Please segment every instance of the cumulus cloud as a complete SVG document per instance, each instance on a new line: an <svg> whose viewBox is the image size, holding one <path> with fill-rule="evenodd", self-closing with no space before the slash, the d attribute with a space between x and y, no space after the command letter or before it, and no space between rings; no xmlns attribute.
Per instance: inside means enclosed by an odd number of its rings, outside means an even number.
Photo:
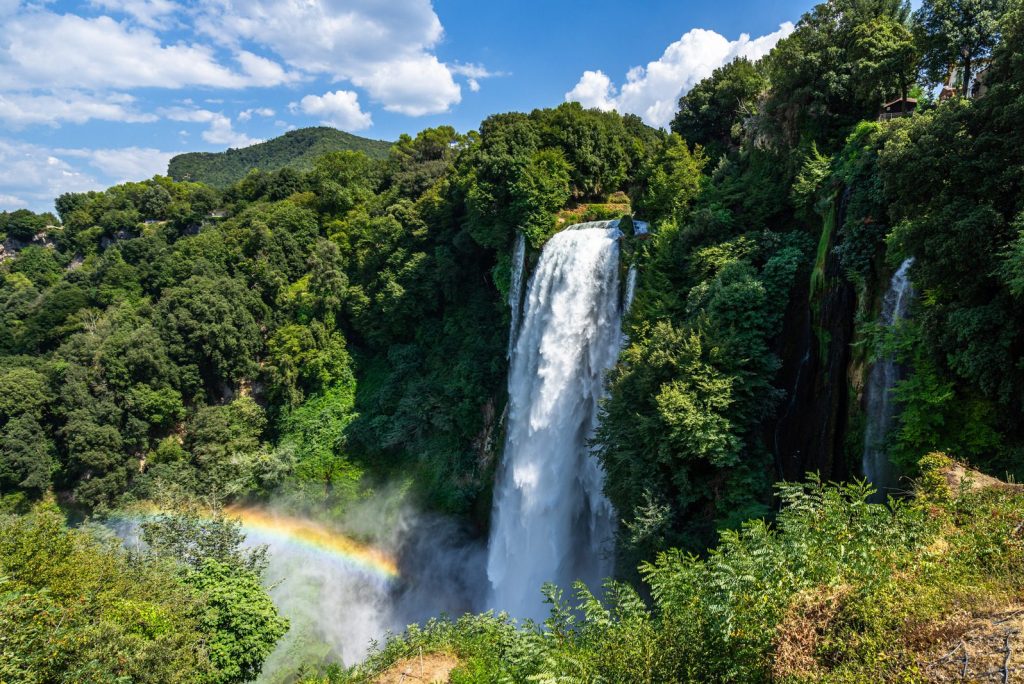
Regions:
<svg viewBox="0 0 1024 684"><path fill-rule="evenodd" d="M423 55L416 58L385 63L366 76L358 76L351 79L355 85L365 88L374 100L381 102L386 110L414 116L445 112L453 105L461 101L461 89L453 80L451 71L432 55Z"/></svg>
<svg viewBox="0 0 1024 684"><path fill-rule="evenodd" d="M136 147L92 149L76 148L53 148L0 137L0 205L15 207L25 206L37 211L53 210L53 199L65 192L78 192L102 189L121 182L143 180L158 174L166 174L168 160L178 152Z"/></svg>
<svg viewBox="0 0 1024 684"><path fill-rule="evenodd" d="M313 95L307 95L298 102L290 105L291 111L299 111L319 118L321 123L348 131L361 130L369 127L372 123L371 116L361 110L357 94L351 91L338 90L333 92L328 92L321 96Z"/></svg>
<svg viewBox="0 0 1024 684"><path fill-rule="evenodd" d="M323 2L279 2L275 0L251 0L242 4L225 0L214 0L204 6L196 20L196 29L227 47L236 47L248 41L267 47L291 66L311 74L326 74L337 80L346 80L366 90L374 101L380 102L385 109L413 116L443 112L461 100L461 87L453 80L458 68L443 63L431 52L443 35L443 28L429 0L393 0L387 3L355 2L340 0L327 0ZM471 77L470 89L479 88L479 76Z"/></svg>
<svg viewBox="0 0 1024 684"><path fill-rule="evenodd" d="M148 28L165 29L175 24L174 15L181 10L181 6L171 0L92 0L91 4L96 7L113 12L127 15L141 25Z"/></svg>
<svg viewBox="0 0 1024 684"><path fill-rule="evenodd" d="M6 194L20 199L22 204L38 210L51 210L54 197L66 192L96 189L101 186L95 177L55 155L54 151L41 146L8 139L0 139L0 185Z"/></svg>
<svg viewBox="0 0 1024 684"><path fill-rule="evenodd" d="M59 149L54 152L62 156L84 159L106 179L113 183L144 180L155 175L166 175L170 158L179 153L151 148L133 147L122 148L90 149Z"/></svg>
<svg viewBox="0 0 1024 684"><path fill-rule="evenodd" d="M93 119L132 122L153 121L152 115L136 111L119 98L139 88L179 89L193 87L232 89L278 86L327 76L333 82L344 81L364 90L368 99L390 111L415 116L445 112L461 101L463 84L476 93L482 80L497 75L478 64L444 63L433 52L445 33L430 0L393 0L384 4L360 0L281 1L277 0L205 0L196 3L179 0L86 0L86 7L98 13L60 10L46 0L39 2L0 1L4 30L0 36L0 92L5 98L0 119L16 125L78 123ZM222 123L220 139L229 137Z"/></svg>
<svg viewBox="0 0 1024 684"><path fill-rule="evenodd" d="M161 110L165 117L173 121L209 124L207 129L201 135L202 139L212 144L236 148L246 147L261 142L261 139L252 138L245 134L234 130L231 119L222 113L203 109L192 109L180 107Z"/></svg>
<svg viewBox="0 0 1024 684"><path fill-rule="evenodd" d="M139 112L135 107L135 98L126 94L91 95L75 91L43 94L20 93L0 94L0 119L15 128L32 124L44 124L55 126L62 122L83 123L92 119L133 123L155 121L158 117L152 114Z"/></svg>
<svg viewBox="0 0 1024 684"><path fill-rule="evenodd" d="M795 25L786 21L775 32L753 39L744 34L732 42L716 32L703 29L693 29L668 46L660 58L644 66L635 66L627 72L625 83L618 90L607 75L600 71L585 71L577 84L565 96L566 101L579 101L585 106L636 114L642 117L650 125L662 127L667 126L676 110L678 99L698 82L710 75L717 68L739 57L757 59L768 53L778 41L792 33Z"/></svg>
<svg viewBox="0 0 1024 684"><path fill-rule="evenodd" d="M237 116L237 120L240 122L246 122L252 119L253 116L268 117L274 117L276 112L272 109L263 107L261 108L252 108L241 111Z"/></svg>
<svg viewBox="0 0 1024 684"><path fill-rule="evenodd" d="M165 46L154 32L118 22L107 16L86 18L70 14L59 15L43 11L31 11L7 21L0 50L0 89L29 90L43 83L46 88L109 89L126 89L142 87L177 88L188 86L205 86L231 88L278 85L294 80L281 66L265 58L243 51L235 53L240 69L229 68L218 61L212 48L206 45L179 43Z"/></svg>
<svg viewBox="0 0 1024 684"><path fill-rule="evenodd" d="M596 108L604 110L610 110L615 109L614 93L615 89L609 77L600 70L592 71L586 69L575 87L565 94L566 101L577 101L589 108Z"/></svg>

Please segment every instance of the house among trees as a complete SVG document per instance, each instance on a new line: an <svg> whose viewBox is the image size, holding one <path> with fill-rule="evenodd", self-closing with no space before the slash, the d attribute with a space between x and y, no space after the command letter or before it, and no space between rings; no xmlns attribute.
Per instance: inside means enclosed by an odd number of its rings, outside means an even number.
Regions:
<svg viewBox="0 0 1024 684"><path fill-rule="evenodd" d="M882 105L878 119L880 121L886 121L892 119L911 115L915 110L917 105L917 99L908 97L901 97L886 103Z"/></svg>
<svg viewBox="0 0 1024 684"><path fill-rule="evenodd" d="M980 65L977 70L972 74L966 91L963 90L963 68L954 65L950 69L946 80L939 95L939 100L947 100L962 92L971 99L978 99L984 97L988 89L985 81L991 60L985 59L979 61Z"/></svg>

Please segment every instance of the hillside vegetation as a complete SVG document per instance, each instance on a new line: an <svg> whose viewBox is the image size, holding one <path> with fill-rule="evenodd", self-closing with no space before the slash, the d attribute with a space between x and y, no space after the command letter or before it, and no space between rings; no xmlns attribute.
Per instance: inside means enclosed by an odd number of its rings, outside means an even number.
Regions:
<svg viewBox="0 0 1024 684"><path fill-rule="evenodd" d="M317 674L333 681L370 681L421 651L458 659L451 681L722 682L913 682L938 677L959 639L972 654L1024 601L1024 509L1019 488L947 485L952 460L1009 483L1024 476L1024 14L1021 0L924 0L916 14L901 0L830 0L815 7L763 60L727 63L683 96L669 133L647 127L635 116L585 109L577 104L490 116L466 135L444 126L401 137L380 159L352 149L315 156L306 168L244 170L222 187L164 177L56 198L60 222L22 212L4 217L3 230L26 245L0 263L0 525L0 633L39 630L36 614L54 615L83 596L107 625L128 614L128 641L142 634L170 652L212 642L196 583L227 581L238 556L234 537L211 544L202 526L173 525L182 540L163 548L199 551L139 559L98 547L92 527L67 531L54 521L100 516L143 499L182 506L264 501L338 520L359 502L391 491L486 535L505 410L511 252L518 232L527 236L527 270L550 237L572 220L629 212L652 225L650 240L624 240L624 260L640 272L636 298L624 326L629 340L611 372L594 446L617 517L617 576L599 601L597 587L578 587L573 599L550 594L553 615L544 625L516 625L494 614L436 621L391 640L363 666ZM887 357L904 369L891 393L898 412L882 446L901 475L886 503L870 502L862 477L867 369ZM103 580L87 574L61 596L58 579L30 572L75 549L143 578L127 606L94 589ZM254 614L220 633L236 682L260 663L238 663L237 628L254 624L257 654L281 631L256 591ZM893 271L910 257L915 294L906 319L883 327L878 314ZM947 100L928 97L950 62L967 71L985 63L983 97L971 98L965 82ZM143 681L144 663L112 657L97 660L106 680ZM912 116L879 122L879 104L908 92L920 96ZM36 656L30 641L9 652L0 642L2 676ZM188 618L159 620L165 605L178 601ZM98 643L84 615L73 628ZM49 536L31 552L41 518ZM197 666L220 677L212 654ZM25 243L42 226L47 240ZM165 594L149 587L174 581Z"/></svg>
<svg viewBox="0 0 1024 684"><path fill-rule="evenodd" d="M291 131L270 140L239 149L229 149L220 153L201 152L185 153L174 157L169 161L168 174L173 180L200 182L216 188L225 188L240 180L251 170L273 171L288 168L298 171L308 171L316 158L330 152L347 151L361 152L374 159L385 158L392 144L388 142L368 139L329 127L311 127Z"/></svg>
<svg viewBox="0 0 1024 684"><path fill-rule="evenodd" d="M434 620L391 640L359 667L307 680L307 684L390 681L376 678L407 658L414 673L417 653L445 652L461 663L449 674L451 684L510 682L849 682L1019 681L1024 672L1024 653L1011 651L1004 660L1002 642L1017 644L1013 620L1024 614L1024 489L972 476L949 478L950 473L964 470L939 453L922 459L922 475L910 500L871 505L864 485L824 485L816 479L777 487L782 507L774 525L752 520L736 531L723 533L716 548L704 559L672 550L640 568L654 598L649 604L628 584L607 582L599 599L592 589L578 584L571 598L550 587L545 589L552 611L545 623L518 626L503 613ZM986 626L999 644L970 650L976 660L963 659L963 641ZM967 678L945 679L951 670Z"/></svg>

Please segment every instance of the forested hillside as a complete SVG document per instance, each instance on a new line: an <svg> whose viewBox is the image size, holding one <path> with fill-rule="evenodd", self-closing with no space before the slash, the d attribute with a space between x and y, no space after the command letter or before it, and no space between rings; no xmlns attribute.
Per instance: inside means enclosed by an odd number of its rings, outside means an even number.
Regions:
<svg viewBox="0 0 1024 684"><path fill-rule="evenodd" d="M648 127L637 116L583 109L579 104L491 116L466 135L444 126L401 138L382 156L376 147L326 152L302 130L252 148L172 160L170 176L56 198L58 217L3 214L0 229L19 242L0 264L0 633L40 634L0 646L0 681L36 657L35 638L56 645L68 630L81 630L86 650L102 641L87 615L100 615L113 643L138 657L67 661L138 681L172 681L147 672L151 662L189 662L179 681L244 681L259 671L238 641L264 655L285 627L258 586L263 566L238 548L237 530L219 516L212 530L186 515L148 529L151 552L136 556L97 540L96 529L62 526L147 501L184 510L272 500L286 510L335 518L394 484L421 508L454 516L483 536L504 426L512 253L517 231L527 237L527 273L546 241L569 221L609 217L609 195L626 193L631 216L651 222L652 239L623 241L623 266L639 270L637 296L624 325L628 341L611 373L594 445L617 516L618 583L579 589L578 602L551 590L552 620L523 627L494 614L436 622L389 641L362 667L318 673L332 681L367 681L412 654L439 650L459 661L450 681L929 681L931 667L977 617L1024 608L1024 494L1012 486L972 487L982 472L1005 480L1024 479L1024 11L1020 0L926 0L916 14L901 0L831 0L813 8L764 60L734 60L683 96L669 133ZM881 444L901 477L884 504L862 484L869 368L885 359L898 366L894 422ZM905 262L915 291L907 317L884 326L878 319L891 276ZM227 583L251 616L232 623L213 602ZM129 573L138 578L122 602L106 591L105 577ZM879 121L881 104L912 95L913 113ZM75 681L94 672L48 661L53 676L39 681ZM68 624L54 617L73 595L93 601ZM978 469L961 488L946 482L956 460ZM945 98L935 97L951 63L960 70ZM970 90L970 74L983 73L984 90Z"/></svg>
<svg viewBox="0 0 1024 684"><path fill-rule="evenodd" d="M194 181L222 189L240 181L250 170L275 171L287 168L297 171L309 171L315 159L330 152L341 151L352 151L361 152L374 159L379 159L387 156L392 143L364 138L329 127L312 127L290 131L276 138L239 149L230 149L218 153L196 152L177 155L170 160L167 175L177 181Z"/></svg>

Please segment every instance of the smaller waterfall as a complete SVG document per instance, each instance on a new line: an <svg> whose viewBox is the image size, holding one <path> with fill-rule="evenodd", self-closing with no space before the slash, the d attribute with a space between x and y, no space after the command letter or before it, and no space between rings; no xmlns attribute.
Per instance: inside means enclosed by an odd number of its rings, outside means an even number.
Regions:
<svg viewBox="0 0 1024 684"><path fill-rule="evenodd" d="M511 358L518 333L521 310L522 288L525 263L526 242L524 233L517 232L512 258L511 277L509 295L509 304L511 312L511 320L507 354L507 358Z"/></svg>
<svg viewBox="0 0 1024 684"><path fill-rule="evenodd" d="M876 361L870 371L865 387L865 412L866 418L864 440L863 463L864 477L879 490L876 498L883 499L886 490L894 485L893 469L885 447L885 440L894 420L896 408L891 392L902 376L902 369L893 357L887 356ZM908 274L913 261L912 257L905 260L893 276L883 300L879 322L886 327L891 327L905 318L914 293Z"/></svg>
<svg viewBox="0 0 1024 684"><path fill-rule="evenodd" d="M637 270L635 265L631 265L627 273L626 286L623 301L623 313L624 315L630 311L635 295L637 280Z"/></svg>

